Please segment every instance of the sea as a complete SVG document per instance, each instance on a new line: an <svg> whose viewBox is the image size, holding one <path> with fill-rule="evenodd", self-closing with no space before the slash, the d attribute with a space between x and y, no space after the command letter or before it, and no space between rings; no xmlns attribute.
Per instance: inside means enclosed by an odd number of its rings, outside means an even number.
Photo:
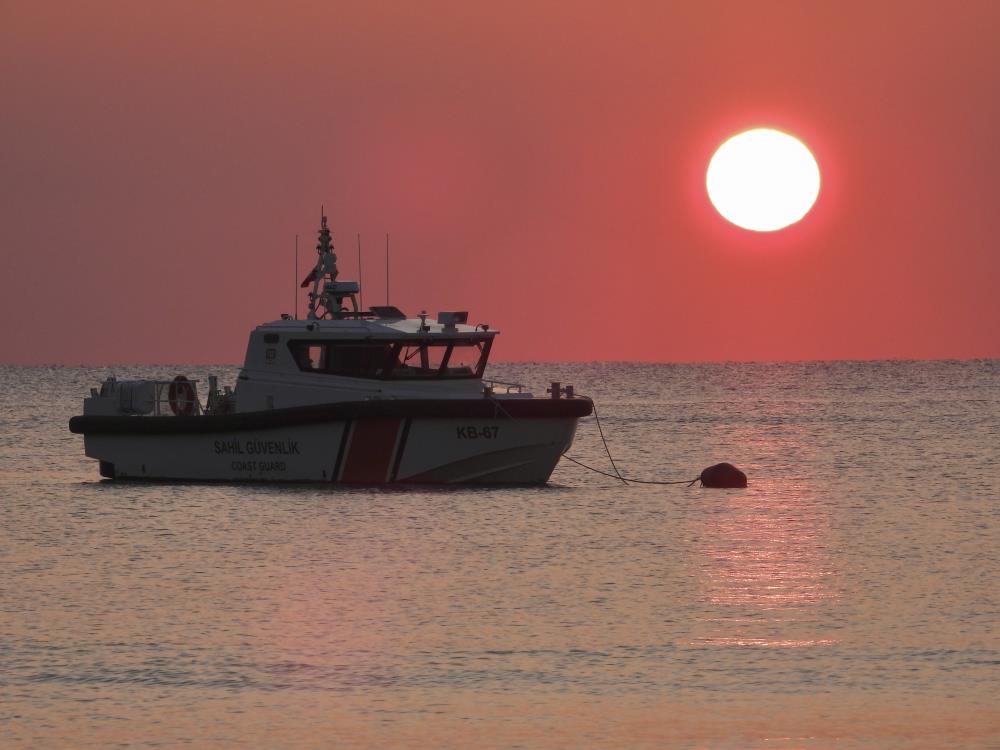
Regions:
<svg viewBox="0 0 1000 750"><path fill-rule="evenodd" d="M461 488L150 484L105 481L67 426L88 390L112 373L122 378L185 375L235 383L236 367L1 367L0 379L0 748L443 748L996 749L1000 738L1000 360L726 364L496 364L489 376L527 384L540 395L554 379L594 398L608 451L593 417L581 421L570 456L596 469L630 478L648 481L690 481L708 465L728 460L749 475L746 490L623 482L562 460L546 486Z"/></svg>

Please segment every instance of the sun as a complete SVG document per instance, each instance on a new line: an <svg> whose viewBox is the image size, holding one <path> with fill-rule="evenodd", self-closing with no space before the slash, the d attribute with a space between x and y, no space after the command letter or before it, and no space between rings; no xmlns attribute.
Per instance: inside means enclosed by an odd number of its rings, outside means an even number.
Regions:
<svg viewBox="0 0 1000 750"><path fill-rule="evenodd" d="M791 135L777 130L761 128L746 131L732 137L721 145L710 160L706 175L706 188L712 204L725 219L745 229L762 232L779 230L799 221L809 212L818 197L820 186L819 167L813 155L801 141Z"/></svg>

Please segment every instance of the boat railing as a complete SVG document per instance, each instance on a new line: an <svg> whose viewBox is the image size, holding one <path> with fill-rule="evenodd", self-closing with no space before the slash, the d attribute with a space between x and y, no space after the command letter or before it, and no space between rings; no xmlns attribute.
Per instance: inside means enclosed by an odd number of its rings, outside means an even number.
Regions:
<svg viewBox="0 0 1000 750"><path fill-rule="evenodd" d="M496 392L500 388L505 388L507 393L509 394L513 392L519 393L523 393L526 386L520 383L507 382L494 379L484 379L484 383L492 392Z"/></svg>
<svg viewBox="0 0 1000 750"><path fill-rule="evenodd" d="M91 398L110 399L120 413L155 416L198 415L205 413L197 392L198 380L130 380L120 381L111 377L98 388L91 389Z"/></svg>

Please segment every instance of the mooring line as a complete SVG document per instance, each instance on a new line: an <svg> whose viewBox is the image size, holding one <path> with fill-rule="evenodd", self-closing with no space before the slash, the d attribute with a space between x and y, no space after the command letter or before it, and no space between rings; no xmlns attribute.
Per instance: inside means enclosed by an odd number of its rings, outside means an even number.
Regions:
<svg viewBox="0 0 1000 750"><path fill-rule="evenodd" d="M628 487L629 482L645 484L657 484L662 485L685 484L692 485L699 479L674 481L644 480L624 477L618 469L605 437L596 407L592 398L590 398L592 404L594 417L607 455L615 473L611 474L587 465L573 458L565 453L562 454L563 457L580 466L596 473L613 478L617 478Z"/></svg>
<svg viewBox="0 0 1000 750"><path fill-rule="evenodd" d="M616 476L627 486L628 482L620 473L616 465L606 440L597 411L596 405L592 399L590 398L595 419L605 450Z"/></svg>
<svg viewBox="0 0 1000 750"><path fill-rule="evenodd" d="M699 479L674 481L646 480L624 477L619 471L609 448L593 399L583 394L577 394L581 397L588 398L591 402L595 419L606 453L615 472L614 475L583 463L563 452L562 457L588 470L604 476L617 479L627 486L629 483L667 485L687 484L689 486L693 485ZM494 396L490 395L490 399L498 410L513 421L519 421L505 410L499 400Z"/></svg>
<svg viewBox="0 0 1000 750"><path fill-rule="evenodd" d="M646 484L668 485L685 484L689 486L698 481L698 477L693 480L663 481L659 480L643 480L630 477L623 477L619 475L608 473L587 465L564 453L562 457L584 468L607 477L620 479L627 484L628 482Z"/></svg>

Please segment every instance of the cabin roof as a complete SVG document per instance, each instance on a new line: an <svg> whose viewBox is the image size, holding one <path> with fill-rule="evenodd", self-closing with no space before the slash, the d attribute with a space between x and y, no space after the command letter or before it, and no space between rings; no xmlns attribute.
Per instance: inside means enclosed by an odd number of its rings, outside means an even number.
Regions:
<svg viewBox="0 0 1000 750"><path fill-rule="evenodd" d="M259 325L256 330L271 333L300 333L304 336L310 337L335 338L339 336L350 338L371 336L376 337L402 337L424 338L429 337L452 338L491 338L500 332L491 328L484 330L482 326L473 326L461 324L446 326L429 318L423 323L420 318L410 319L322 319L276 320Z"/></svg>

